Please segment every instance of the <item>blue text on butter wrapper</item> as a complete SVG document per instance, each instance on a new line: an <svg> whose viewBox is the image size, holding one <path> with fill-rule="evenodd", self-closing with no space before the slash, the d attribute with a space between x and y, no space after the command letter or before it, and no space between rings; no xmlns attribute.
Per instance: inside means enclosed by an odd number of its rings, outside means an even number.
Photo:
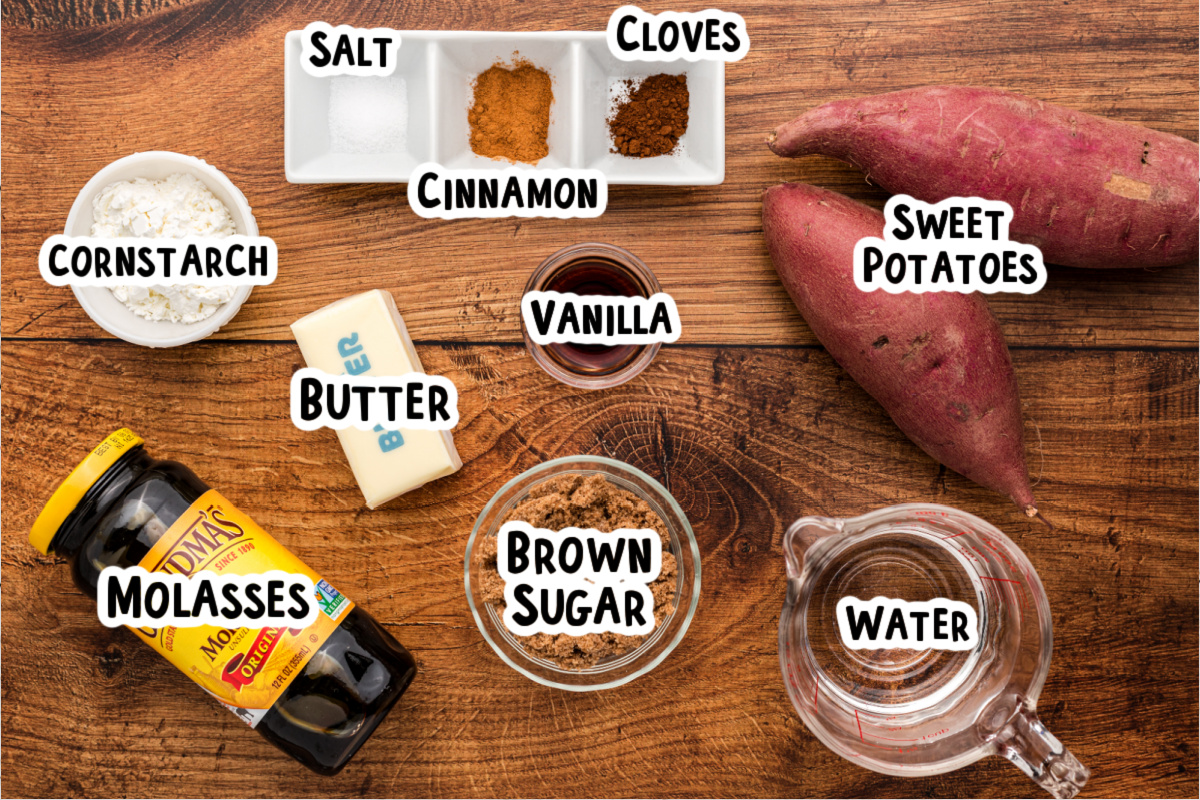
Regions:
<svg viewBox="0 0 1200 800"><path fill-rule="evenodd" d="M344 359L345 374L356 376L368 373L371 368L369 358L364 351L364 347L359 341L359 336L357 332L352 332L350 336L340 339L337 346L339 356ZM400 431L396 430L390 431L384 429L382 425L376 425L373 431L381 434L378 438L378 443L382 453L387 453L404 446L404 439Z"/></svg>

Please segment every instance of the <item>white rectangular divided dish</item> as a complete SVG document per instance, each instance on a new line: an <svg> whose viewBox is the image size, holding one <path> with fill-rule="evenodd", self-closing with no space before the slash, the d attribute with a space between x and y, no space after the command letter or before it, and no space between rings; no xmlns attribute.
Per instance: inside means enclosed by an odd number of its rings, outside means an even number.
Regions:
<svg viewBox="0 0 1200 800"><path fill-rule="evenodd" d="M285 42L285 173L291 183L406 182L415 166L431 161L449 168L507 168L510 162L477 156L470 150L468 116L475 76L497 63L512 64L515 55L550 73L554 95L548 141L549 154L536 165L545 168L591 168L603 171L611 184L713 185L724 179L724 62L623 62L610 55L603 32L537 32L533 33L402 31L397 69L391 77L358 80L405 81L407 124L403 142L382 143L380 153L333 153L329 117L333 78L313 78L301 66L301 31L290 31ZM618 82L661 73L688 75L689 125L675 153L651 158L630 158L614 153L607 123L612 89Z"/></svg>

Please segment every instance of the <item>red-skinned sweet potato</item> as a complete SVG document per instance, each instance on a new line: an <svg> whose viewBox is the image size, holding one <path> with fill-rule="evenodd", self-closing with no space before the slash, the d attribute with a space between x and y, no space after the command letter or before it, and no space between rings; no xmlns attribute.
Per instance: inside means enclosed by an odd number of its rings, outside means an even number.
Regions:
<svg viewBox="0 0 1200 800"><path fill-rule="evenodd" d="M843 368L884 407L902 431L930 456L972 480L1011 497L1030 517L1037 514L1026 465L1018 390L1004 337L982 295L948 292L916 294L860 291L853 280L853 252L856 241L866 236L883 237L884 215L841 195L805 184L791 183L769 188L763 195L763 227L772 260L788 292L814 333Z"/></svg>
<svg viewBox="0 0 1200 800"><path fill-rule="evenodd" d="M1007 202L1015 211L1009 234L1016 240L1039 246L1046 262L1079 267L1155 267L1197 262L1200 150L1197 143L1151 129L1115 121L998 90L952 86L933 86L827 103L776 129L768 141L772 151L781 156L828 155L852 164L883 188L932 203L951 197L979 197Z"/></svg>

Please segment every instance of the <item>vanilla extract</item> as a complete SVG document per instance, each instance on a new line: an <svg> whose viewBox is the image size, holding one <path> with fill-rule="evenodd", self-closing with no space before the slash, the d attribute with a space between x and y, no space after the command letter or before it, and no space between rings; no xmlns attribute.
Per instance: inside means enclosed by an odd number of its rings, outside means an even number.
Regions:
<svg viewBox="0 0 1200 800"><path fill-rule="evenodd" d="M643 283L622 265L613 260L597 256L584 256L565 265L547 281L544 290L562 293L624 297L648 297L649 293ZM548 355L565 369L576 374L593 375L605 375L618 372L626 367L640 355L646 346L630 344L607 345L601 344L578 344L565 342L546 345L545 349Z"/></svg>
<svg viewBox="0 0 1200 800"><path fill-rule="evenodd" d="M680 336L680 319L674 299L662 291L652 271L634 254L618 246L595 242L585 242L560 249L542 262L528 280L521 302L522 334L531 357L550 376L570 386L589 389L609 388L625 383L642 372L650 364L664 342L675 342Z"/></svg>

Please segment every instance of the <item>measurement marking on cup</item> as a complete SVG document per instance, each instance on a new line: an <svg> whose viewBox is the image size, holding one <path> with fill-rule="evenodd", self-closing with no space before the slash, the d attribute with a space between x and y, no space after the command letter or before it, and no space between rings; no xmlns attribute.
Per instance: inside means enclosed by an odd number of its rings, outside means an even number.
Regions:
<svg viewBox="0 0 1200 800"><path fill-rule="evenodd" d="M877 733L873 733L873 741L909 743L919 743L935 739L948 733L950 728L944 728L939 730L913 738L888 737ZM873 715L865 711L861 712L856 709L855 714L861 740L865 742L865 733L863 729L862 716L868 717L868 724L874 724L886 732L900 732L904 727L889 727L876 723L871 723L869 718ZM897 751L902 753L916 748L896 746ZM889 722L898 718L895 716L879 717L885 722Z"/></svg>
<svg viewBox="0 0 1200 800"><path fill-rule="evenodd" d="M972 560L982 564L986 563L974 549L960 546L956 542L955 546L962 555L969 560Z"/></svg>
<svg viewBox="0 0 1200 800"><path fill-rule="evenodd" d="M926 737L908 738L897 738L881 736L877 734L875 738L887 741L904 742L916 742L921 741Z"/></svg>
<svg viewBox="0 0 1200 800"><path fill-rule="evenodd" d="M860 711L861 715L869 718L874 717L883 721L884 722L888 722L897 719L897 715L885 716L874 714L864 711Z"/></svg>
<svg viewBox="0 0 1200 800"><path fill-rule="evenodd" d="M835 752L839 752L845 756L846 755L853 758L860 758L861 754L856 751L849 750L840 746L831 746L831 750Z"/></svg>
<svg viewBox="0 0 1200 800"><path fill-rule="evenodd" d="M818 702L819 690L819 683L814 686L814 711L819 712Z"/></svg>
<svg viewBox="0 0 1200 800"><path fill-rule="evenodd" d="M924 742L935 739L949 733L950 728L944 728L913 739L889 739L889 741ZM905 748L901 747L899 752L905 752L909 750L914 750L917 748ZM886 739L888 737L878 737Z"/></svg>
<svg viewBox="0 0 1200 800"><path fill-rule="evenodd" d="M990 549L996 553L1010 570L1017 571L1017 567L1011 559L1007 551L1001 547L996 545L989 537L981 535L981 539Z"/></svg>
<svg viewBox="0 0 1200 800"><path fill-rule="evenodd" d="M944 541L945 540L956 538L959 536L967 534L971 532L965 530L953 535L941 537Z"/></svg>
<svg viewBox="0 0 1200 800"><path fill-rule="evenodd" d="M1021 591L1018 596L1019 601L1018 606L1019 620L1023 622L1023 614L1025 606L1025 584L1020 581L1009 579L999 578L988 576L978 576L982 579L998 582L1005 582L1015 584L1021 587Z"/></svg>

